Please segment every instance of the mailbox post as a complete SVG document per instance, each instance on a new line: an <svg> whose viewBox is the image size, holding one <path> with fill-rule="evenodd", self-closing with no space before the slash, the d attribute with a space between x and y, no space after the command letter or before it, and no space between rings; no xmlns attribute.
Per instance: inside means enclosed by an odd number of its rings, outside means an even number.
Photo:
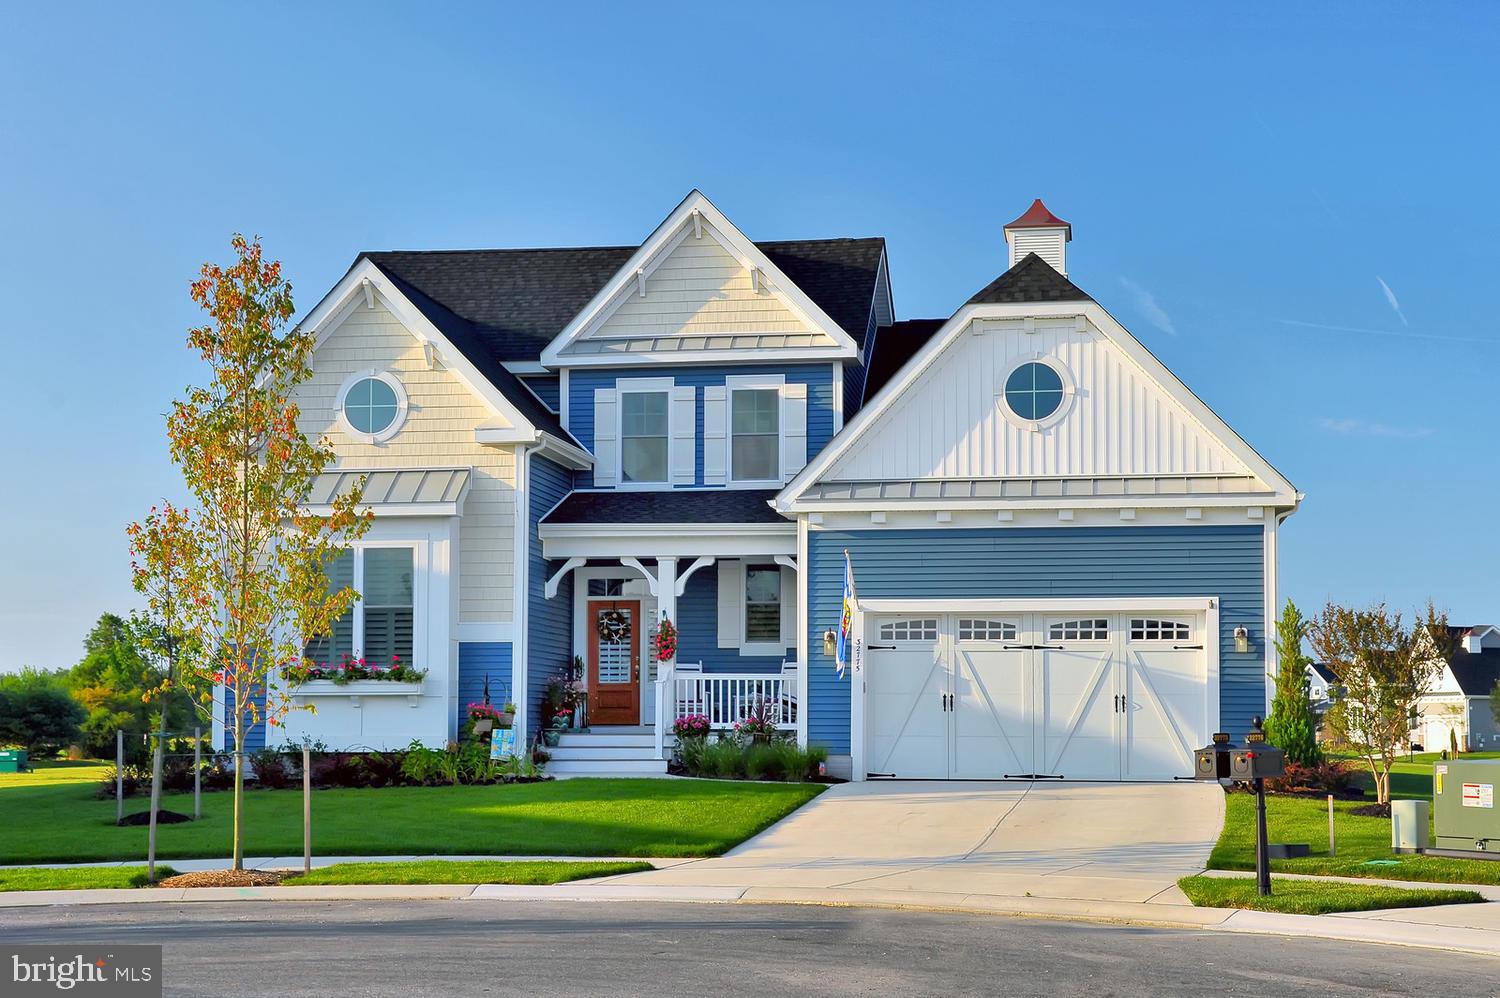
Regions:
<svg viewBox="0 0 1500 998"><path fill-rule="evenodd" d="M1284 775L1284 755L1281 750L1266 744L1261 718L1257 716L1243 746L1234 744L1227 733L1214 733L1213 744L1195 752L1195 779L1203 780L1245 782L1252 785L1256 794L1256 866L1258 895L1265 897L1271 894L1265 797L1265 778Z"/></svg>

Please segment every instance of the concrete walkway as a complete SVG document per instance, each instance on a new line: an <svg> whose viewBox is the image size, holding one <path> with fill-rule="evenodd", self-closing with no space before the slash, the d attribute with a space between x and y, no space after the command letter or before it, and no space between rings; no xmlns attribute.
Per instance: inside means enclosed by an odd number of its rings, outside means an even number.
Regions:
<svg viewBox="0 0 1500 998"><path fill-rule="evenodd" d="M313 856L312 867L319 868L348 863L386 863L424 861L563 862L619 862L648 863L661 869L695 861L683 858L653 858L541 855L479 855L411 854L407 855L345 856ZM81 863L37 863L0 865L0 872L7 869L145 867L143 859ZM179 873L225 870L230 866L228 857L207 859L159 859L158 864L170 867ZM248 870L302 870L303 856L246 857L241 865Z"/></svg>
<svg viewBox="0 0 1500 998"><path fill-rule="evenodd" d="M1186 904L1175 880L1203 870L1222 824L1225 797L1218 787L1195 784L959 783L872 781L836 786L766 832L722 856L610 879L610 883L659 887L786 888L801 890L855 889L908 894L948 894Z"/></svg>

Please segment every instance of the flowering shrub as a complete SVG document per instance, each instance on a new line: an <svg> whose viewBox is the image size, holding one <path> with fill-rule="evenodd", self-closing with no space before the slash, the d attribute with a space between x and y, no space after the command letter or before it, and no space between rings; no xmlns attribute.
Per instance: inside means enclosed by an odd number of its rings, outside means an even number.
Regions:
<svg viewBox="0 0 1500 998"><path fill-rule="evenodd" d="M707 715L697 714L679 716L673 723L673 733L678 739L691 738L706 738L710 731L710 723Z"/></svg>
<svg viewBox="0 0 1500 998"><path fill-rule="evenodd" d="M413 683L419 682L426 676L426 670L418 669L396 656L391 656L388 664L373 663L362 657L357 658L345 653L337 663L317 662L306 661L285 667L283 674L289 683L296 685L315 680L331 681L339 685L343 685L362 680L371 680Z"/></svg>
<svg viewBox="0 0 1500 998"><path fill-rule="evenodd" d="M670 619L664 618L652 638L654 652L656 660L665 662L674 659L677 653L677 631Z"/></svg>
<svg viewBox="0 0 1500 998"><path fill-rule="evenodd" d="M1283 777L1266 780L1266 789L1272 793L1330 795L1338 797L1363 798L1363 788L1356 785L1357 773L1338 762L1330 760L1311 766L1287 762Z"/></svg>
<svg viewBox="0 0 1500 998"><path fill-rule="evenodd" d="M776 732L777 728L771 714L769 701L763 700L748 711L745 718L734 725L734 730L736 734L744 736L769 736Z"/></svg>

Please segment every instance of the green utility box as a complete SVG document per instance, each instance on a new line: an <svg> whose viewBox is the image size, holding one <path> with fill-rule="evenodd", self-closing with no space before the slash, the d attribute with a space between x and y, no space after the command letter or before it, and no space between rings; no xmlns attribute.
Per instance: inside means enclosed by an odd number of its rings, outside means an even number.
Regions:
<svg viewBox="0 0 1500 998"><path fill-rule="evenodd" d="M1487 852L1500 852L1500 810L1496 809L1496 788L1500 783L1500 760L1455 760L1435 764L1433 787L1434 794L1435 844L1436 849Z"/></svg>
<svg viewBox="0 0 1500 998"><path fill-rule="evenodd" d="M28 753L24 750L0 750L0 773L17 773L26 771L28 767Z"/></svg>

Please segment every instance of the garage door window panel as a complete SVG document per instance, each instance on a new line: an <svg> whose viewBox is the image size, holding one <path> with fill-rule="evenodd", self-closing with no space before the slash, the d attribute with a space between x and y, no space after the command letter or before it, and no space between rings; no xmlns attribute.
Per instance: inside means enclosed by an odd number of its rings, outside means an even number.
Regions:
<svg viewBox="0 0 1500 998"><path fill-rule="evenodd" d="M936 641L938 634L938 622L936 618L913 618L892 621L881 625L879 633L881 641L903 642L908 641Z"/></svg>
<svg viewBox="0 0 1500 998"><path fill-rule="evenodd" d="M1105 641L1110 639L1110 621L1103 617L1062 620L1051 623L1048 632L1048 641Z"/></svg>
<svg viewBox="0 0 1500 998"><path fill-rule="evenodd" d="M1129 632L1131 641L1188 641L1191 635L1191 626L1183 621L1158 618L1130 618Z"/></svg>
<svg viewBox="0 0 1500 998"><path fill-rule="evenodd" d="M1018 629L1016 624L1002 620L975 618L958 618L958 637L960 641L1013 641L1018 639Z"/></svg>

